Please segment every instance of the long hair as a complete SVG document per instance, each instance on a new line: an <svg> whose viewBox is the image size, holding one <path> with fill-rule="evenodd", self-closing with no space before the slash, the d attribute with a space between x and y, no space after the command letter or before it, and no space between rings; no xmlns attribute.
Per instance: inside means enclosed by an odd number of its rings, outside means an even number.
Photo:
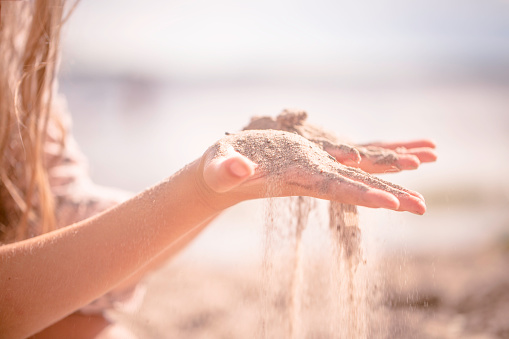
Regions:
<svg viewBox="0 0 509 339"><path fill-rule="evenodd" d="M53 90L58 57L61 26L65 20L63 16L65 0L35 0L31 1L0 1L0 230L0 243L5 243L23 240L55 229L54 202L50 188L44 154L44 146L49 122L52 117Z"/></svg>

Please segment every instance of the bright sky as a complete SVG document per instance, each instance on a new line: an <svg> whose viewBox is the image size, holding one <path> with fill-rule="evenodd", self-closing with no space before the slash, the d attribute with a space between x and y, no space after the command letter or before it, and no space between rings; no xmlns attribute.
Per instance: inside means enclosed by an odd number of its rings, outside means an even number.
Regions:
<svg viewBox="0 0 509 339"><path fill-rule="evenodd" d="M358 0L354 1L336 0L265 0L249 1L227 0L178 0L162 1L112 0L106 1L89 0L81 2L70 21L65 34L65 50L74 70L80 69L111 73L136 72L174 76L212 76L233 74L249 76L275 72L283 75L298 72L320 76L334 75L354 71L376 72L389 65L396 65L403 69L425 63L445 62L463 64L509 63L509 2L501 0Z"/></svg>

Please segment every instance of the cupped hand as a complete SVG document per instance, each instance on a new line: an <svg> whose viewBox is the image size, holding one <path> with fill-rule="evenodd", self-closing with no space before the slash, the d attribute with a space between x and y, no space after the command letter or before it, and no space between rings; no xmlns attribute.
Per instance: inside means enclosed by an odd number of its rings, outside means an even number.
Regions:
<svg viewBox="0 0 509 339"><path fill-rule="evenodd" d="M202 176L202 183L211 203L228 200L230 205L244 200L277 196L308 196L350 204L376 208L384 208L421 214L425 212L426 207L420 194L377 178L359 169L346 166L340 163L320 146L297 134L284 131L270 130L248 130L228 135L209 148L202 158L199 170Z"/></svg>
<svg viewBox="0 0 509 339"><path fill-rule="evenodd" d="M307 112L298 110L284 110L277 118L267 117L254 117L244 130L264 130L269 129L286 131L298 134L315 143L334 157L342 164L358 168L370 173L376 173L397 172L403 170L417 169L421 163L436 161L437 156L434 151L435 145L431 140L418 140L406 142L382 143L373 143L362 145L353 145L341 142L335 134L307 122Z"/></svg>

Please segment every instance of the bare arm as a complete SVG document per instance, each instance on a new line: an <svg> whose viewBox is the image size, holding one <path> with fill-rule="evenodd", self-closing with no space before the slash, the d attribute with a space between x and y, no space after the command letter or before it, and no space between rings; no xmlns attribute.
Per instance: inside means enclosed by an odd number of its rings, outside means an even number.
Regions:
<svg viewBox="0 0 509 339"><path fill-rule="evenodd" d="M303 195L376 208L385 208L422 214L425 210L424 202L419 194L381 180L366 173L340 164L325 151L301 136L281 131L246 131L225 137L207 151L204 156L166 180L112 209L66 228L24 241L0 247L0 337L9 338L26 337L48 326L117 286L160 255L172 245L198 231L201 225L221 211L243 200L267 197L267 185L275 180L280 183L279 191L269 193L274 196ZM270 144L287 153L283 159L279 152L271 152Z"/></svg>
<svg viewBox="0 0 509 339"><path fill-rule="evenodd" d="M137 284L142 279L150 272L158 269L166 263L192 242L215 218L218 214L208 219L188 232L176 241L168 246L163 252L153 259L116 287L122 290Z"/></svg>
<svg viewBox="0 0 509 339"><path fill-rule="evenodd" d="M195 172L199 162L195 162L166 181L161 183L113 209L69 227L18 243L0 247L0 336L6 338L25 337L49 325L108 291L164 251L169 245L174 243L218 212L208 206L203 194L199 191L196 181Z"/></svg>

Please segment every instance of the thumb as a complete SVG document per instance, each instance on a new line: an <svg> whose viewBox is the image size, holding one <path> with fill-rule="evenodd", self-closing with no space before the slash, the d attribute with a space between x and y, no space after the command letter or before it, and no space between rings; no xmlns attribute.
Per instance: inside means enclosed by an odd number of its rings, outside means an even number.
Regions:
<svg viewBox="0 0 509 339"><path fill-rule="evenodd" d="M237 152L232 148L228 150L226 155L214 159L205 165L203 176L206 184L213 190L219 193L222 193L230 190L244 182L253 175L258 165L256 164L246 157Z"/></svg>

